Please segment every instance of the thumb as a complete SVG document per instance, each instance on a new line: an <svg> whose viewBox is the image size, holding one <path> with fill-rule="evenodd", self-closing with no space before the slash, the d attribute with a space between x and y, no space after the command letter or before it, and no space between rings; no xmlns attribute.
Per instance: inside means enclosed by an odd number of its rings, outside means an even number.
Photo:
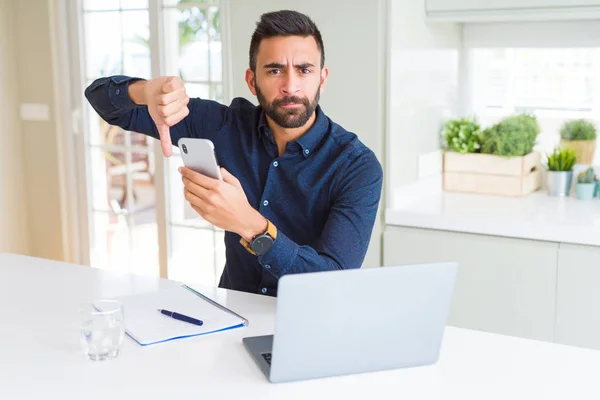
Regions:
<svg viewBox="0 0 600 400"><path fill-rule="evenodd" d="M241 188L241 185L238 179L234 176L228 171L225 168L221 167L221 171L223 179L225 182Z"/></svg>
<svg viewBox="0 0 600 400"><path fill-rule="evenodd" d="M173 76L169 76L164 82L161 88L162 93L169 93L173 91L177 88L177 77Z"/></svg>
<svg viewBox="0 0 600 400"><path fill-rule="evenodd" d="M157 124L157 128L160 138L162 151L165 157L171 156L172 152L172 145L169 126L165 124Z"/></svg>

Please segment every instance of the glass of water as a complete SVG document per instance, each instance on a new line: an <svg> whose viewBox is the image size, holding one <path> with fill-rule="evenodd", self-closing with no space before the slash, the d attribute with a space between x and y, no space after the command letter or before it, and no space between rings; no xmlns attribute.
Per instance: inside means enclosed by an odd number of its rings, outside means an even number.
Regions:
<svg viewBox="0 0 600 400"><path fill-rule="evenodd" d="M120 347L123 341L125 331L124 328L124 317L123 306L121 302L114 300L97 300L82 304L80 311L80 339L85 355L92 360L103 360L112 359L118 356Z"/></svg>

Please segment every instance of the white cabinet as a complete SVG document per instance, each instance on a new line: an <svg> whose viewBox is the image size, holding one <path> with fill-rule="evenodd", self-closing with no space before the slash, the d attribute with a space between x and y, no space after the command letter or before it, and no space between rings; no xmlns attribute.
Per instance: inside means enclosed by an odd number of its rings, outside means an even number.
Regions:
<svg viewBox="0 0 600 400"><path fill-rule="evenodd" d="M554 327L558 245L554 243L414 228L387 226L384 233L384 265L431 262L436 261L457 261L460 266L448 324L455 326L547 341L554 341Z"/></svg>
<svg viewBox="0 0 600 400"><path fill-rule="evenodd" d="M552 20L585 19L597 18L600 8L600 0L425 0L425 9L427 17L458 21L497 20Z"/></svg>
<svg viewBox="0 0 600 400"><path fill-rule="evenodd" d="M556 322L555 341L564 344L600 349L600 247L561 244L559 253Z"/></svg>
<svg viewBox="0 0 600 400"><path fill-rule="evenodd" d="M521 9L527 9L566 8L592 6L600 6L600 0L483 0L426 0L426 7L428 11L473 11L496 10Z"/></svg>

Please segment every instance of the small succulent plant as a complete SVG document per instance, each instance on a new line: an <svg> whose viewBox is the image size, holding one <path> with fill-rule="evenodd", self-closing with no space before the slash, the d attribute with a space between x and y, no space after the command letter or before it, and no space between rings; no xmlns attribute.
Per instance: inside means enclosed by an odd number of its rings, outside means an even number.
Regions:
<svg viewBox="0 0 600 400"><path fill-rule="evenodd" d="M588 168L587 170L578 174L577 182L579 183L586 184L590 184L595 183L596 179L593 168Z"/></svg>
<svg viewBox="0 0 600 400"><path fill-rule="evenodd" d="M576 162L576 157L574 151L571 149L565 148L563 149L554 149L553 153L548 156L548 171L571 171Z"/></svg>

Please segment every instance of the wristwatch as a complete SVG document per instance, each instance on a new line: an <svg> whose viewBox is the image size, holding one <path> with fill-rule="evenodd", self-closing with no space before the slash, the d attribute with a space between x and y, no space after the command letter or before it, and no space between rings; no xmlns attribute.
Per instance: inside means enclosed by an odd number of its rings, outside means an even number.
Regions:
<svg viewBox="0 0 600 400"><path fill-rule="evenodd" d="M249 244L244 238L240 238L240 243L252 254L259 256L269 251L272 247L276 238L277 234L277 230L275 226L267 219L267 228L265 232L257 235L253 237Z"/></svg>

